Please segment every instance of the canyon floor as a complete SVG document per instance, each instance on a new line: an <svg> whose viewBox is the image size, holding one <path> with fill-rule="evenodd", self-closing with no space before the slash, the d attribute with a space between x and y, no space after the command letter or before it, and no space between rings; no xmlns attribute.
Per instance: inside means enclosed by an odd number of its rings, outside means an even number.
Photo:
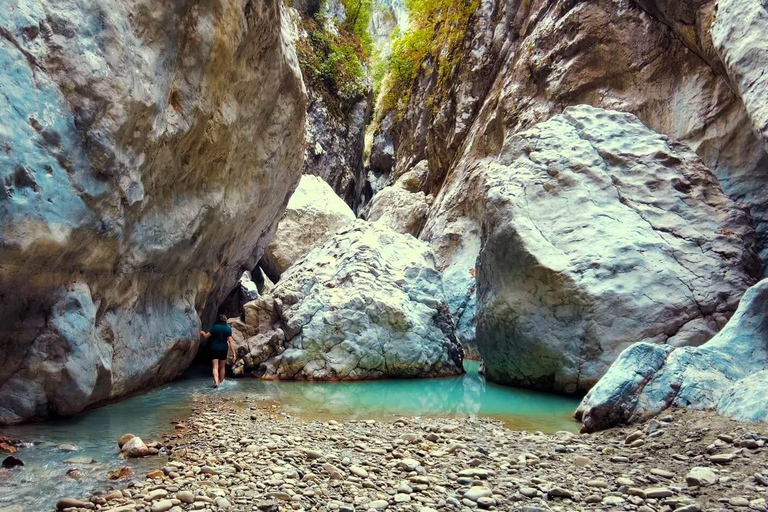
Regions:
<svg viewBox="0 0 768 512"><path fill-rule="evenodd" d="M424 512L484 509L527 512L597 510L676 511L767 510L768 466L767 425L741 423L703 412L673 411L647 423L588 435L560 432L553 435L509 430L496 420L405 417L384 421L313 421L293 417L281 411L278 405L246 399L200 397L193 402L193 415L161 440L171 454L162 470L142 475L95 494L77 505L77 501L59 501L60 510L160 511L205 510L262 511L292 510L343 511L387 510Z"/></svg>

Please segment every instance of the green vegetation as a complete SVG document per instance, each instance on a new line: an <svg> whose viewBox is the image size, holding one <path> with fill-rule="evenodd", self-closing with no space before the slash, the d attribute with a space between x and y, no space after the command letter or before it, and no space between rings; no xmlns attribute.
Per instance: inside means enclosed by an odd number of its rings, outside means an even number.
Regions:
<svg viewBox="0 0 768 512"><path fill-rule="evenodd" d="M371 56L373 42L368 29L373 4L372 0L341 0L346 12L346 18L343 25L346 29L357 37L368 60Z"/></svg>
<svg viewBox="0 0 768 512"><path fill-rule="evenodd" d="M370 60L372 41L367 29L371 14L372 0L341 0L347 13L346 19L337 27L338 31L330 31L325 28L329 22L322 10L315 15L302 20L302 25L307 34L307 38L302 38L297 45L299 62L306 82L327 97L330 105L340 102L353 101L365 95L369 87L366 75L366 66Z"/></svg>
<svg viewBox="0 0 768 512"><path fill-rule="evenodd" d="M406 33L393 33L393 42L391 55L380 69L374 70L374 80L377 90L383 79L388 83L383 102L384 110L396 108L402 110L408 102L412 85L418 77L419 71L426 58L431 58L436 62L437 84L436 90L442 90L449 80L451 73L458 64L461 57L461 49L471 15L478 8L479 0L406 0L406 5L409 11L410 29Z"/></svg>

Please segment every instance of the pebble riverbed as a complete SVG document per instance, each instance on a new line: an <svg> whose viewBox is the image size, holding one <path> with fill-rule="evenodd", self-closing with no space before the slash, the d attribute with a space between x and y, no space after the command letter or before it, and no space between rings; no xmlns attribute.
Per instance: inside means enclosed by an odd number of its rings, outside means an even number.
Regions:
<svg viewBox="0 0 768 512"><path fill-rule="evenodd" d="M596 510L679 512L734 510L767 511L768 459L766 425L740 423L702 412L674 411L642 425L582 436L563 431L552 435L511 430L491 419L402 417L386 421L308 421L290 416L273 404L240 399L216 399L202 397L194 401L192 417L161 440L170 454L163 468L146 475L136 475L87 497L61 499L59 510L89 510L171 512L190 510L273 511L412 511L417 512L489 510L532 512Z"/></svg>

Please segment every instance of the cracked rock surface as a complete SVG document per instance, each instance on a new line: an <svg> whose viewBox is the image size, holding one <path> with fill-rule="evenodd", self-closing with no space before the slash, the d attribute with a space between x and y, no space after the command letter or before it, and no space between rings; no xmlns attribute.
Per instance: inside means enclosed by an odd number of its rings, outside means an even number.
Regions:
<svg viewBox="0 0 768 512"><path fill-rule="evenodd" d="M490 381L562 392L586 391L596 383L623 349L638 341L668 346L701 345L721 329L736 309L740 297L754 281L759 270L754 249L754 233L748 213L723 194L714 176L690 149L648 129L634 115L580 105L507 139L498 157L483 159L476 164L480 194L485 204L482 219L482 248L478 261L478 312L477 339Z"/></svg>
<svg viewBox="0 0 768 512"><path fill-rule="evenodd" d="M768 280L763 280L745 293L737 311L725 328L703 346L677 348L639 343L624 351L607 373L585 397L576 414L583 422L584 430L592 431L632 422L643 421L669 407L685 407L716 410L720 414L747 421L768 420L768 407L765 398L768 387L768 332L765 312L768 308Z"/></svg>
<svg viewBox="0 0 768 512"><path fill-rule="evenodd" d="M447 309L440 274L435 267L433 255L428 245L410 236L397 233L388 228L360 220L332 236L321 246L311 251L285 272L272 292L245 306L245 321L230 320L236 341L235 373L281 379L350 380L392 377L436 377L462 373L463 353L454 333L454 327Z"/></svg>
<svg viewBox="0 0 768 512"><path fill-rule="evenodd" d="M304 140L306 95L292 41L295 30L287 20L284 4L276 0L219 2L132 0L99 0L76 2L9 0L0 9L0 320L0 424L77 413L88 406L171 380L185 370L197 351L200 317L208 323L222 300L232 291L242 270L254 268L300 176Z"/></svg>

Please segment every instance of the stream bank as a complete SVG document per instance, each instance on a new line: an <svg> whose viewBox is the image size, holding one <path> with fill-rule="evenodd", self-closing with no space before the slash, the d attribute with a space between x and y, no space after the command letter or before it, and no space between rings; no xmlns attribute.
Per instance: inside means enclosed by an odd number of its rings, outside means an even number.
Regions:
<svg viewBox="0 0 768 512"><path fill-rule="evenodd" d="M0 433L27 442L16 454L26 465L11 471L0 470L0 512L50 510L61 496L82 496L113 484L107 478L107 473L121 466L130 466L139 482L149 472L167 464L169 458L161 456L126 461L118 454L117 441L123 434L130 432L149 442L168 431L174 432L174 422L188 420L194 403L230 398L238 402L249 400L268 406L279 404L279 411L305 421L388 420L402 416L449 417L487 417L503 421L508 428L552 433L563 429L578 430L578 424L569 417L578 403L575 399L500 386L486 382L477 372L478 362L466 361L467 373L461 376L441 379L410 379L331 383L265 381L254 379L230 379L218 389L213 389L208 371L193 367L183 379L142 394L63 420L1 428ZM66 462L81 457L91 458L95 461L89 464ZM64 444L75 445L75 451L63 451L58 448ZM79 473L78 480L64 476L72 469Z"/></svg>
<svg viewBox="0 0 768 512"><path fill-rule="evenodd" d="M382 420L306 421L255 399L198 397L192 403L193 415L185 428L162 440L174 448L166 466L144 477L135 478L122 490L103 490L88 498L87 509L154 512L192 510L275 511L281 510L356 511L386 510L426 512L481 509L529 512L599 510L634 510L641 512L765 509L768 474L765 425L740 423L702 412L677 410L641 426L581 436L564 430L551 435L508 430L499 421L483 418L434 418L406 417Z"/></svg>

